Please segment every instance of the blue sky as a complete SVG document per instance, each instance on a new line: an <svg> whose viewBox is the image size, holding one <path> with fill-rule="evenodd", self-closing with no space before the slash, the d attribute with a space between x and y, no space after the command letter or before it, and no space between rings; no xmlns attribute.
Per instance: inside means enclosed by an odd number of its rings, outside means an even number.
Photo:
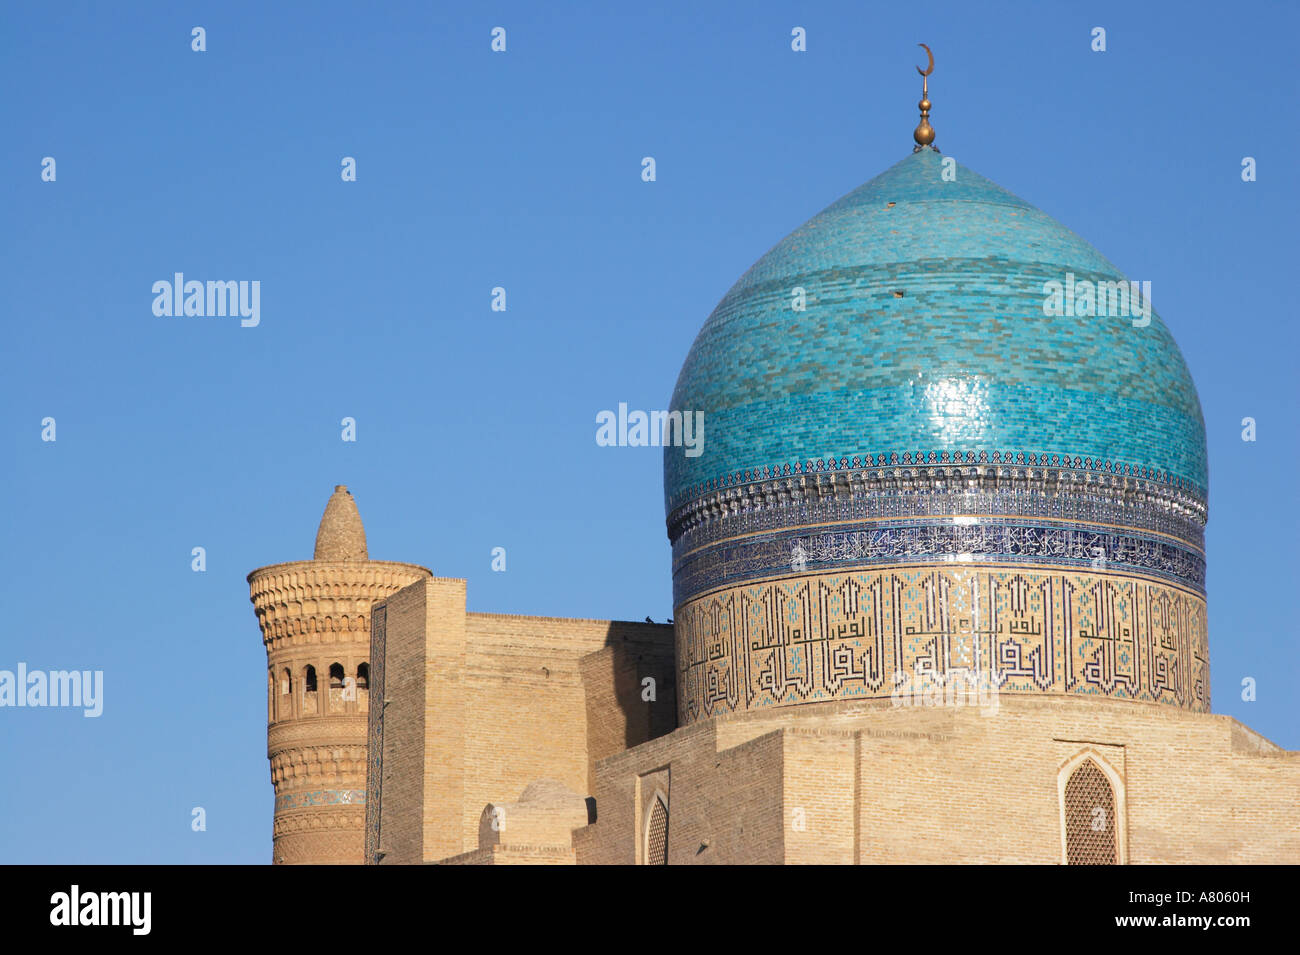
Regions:
<svg viewBox="0 0 1300 955"><path fill-rule="evenodd" d="M604 408L665 408L686 350L714 305L751 263L807 218L910 152L923 39L937 55L931 90L939 148L1058 218L1133 277L1152 280L1157 308L1181 345L1201 396L1210 445L1209 604L1214 706L1291 749L1300 748L1295 602L1297 339L1293 293L1297 84L1291 48L1300 17L1293 4L621 3L617 4L7 4L0 12L5 372L0 379L0 585L5 611L0 667L104 669L105 714L85 720L77 710L0 709L0 862L269 862L272 796L266 757L265 657L244 577L255 566L310 557L316 524L336 482L354 490L375 558L416 562L469 581L470 610L661 621L673 612L658 449L596 447L593 416ZM260 280L262 324L153 316L151 285L179 271L190 277ZM508 53L489 51L492 27L507 28ZM807 28L808 52L790 52L791 27ZM492 547L507 547L508 572L490 571ZM1241 157L1257 158L1258 182L1241 182ZM357 182L340 181L341 157L357 158ZM1258 442L1241 441L1242 417L1258 419ZM656 157L658 181L642 183L640 159ZM192 547L206 547L207 573L190 571ZM1107 28L1107 52L1090 51L1092 27ZM191 807L206 808L207 832L190 831ZM489 309L492 287L507 288L507 312ZM357 419L358 441L340 441L342 417ZM191 27L206 28L207 52L191 52ZM57 419L57 442L39 440L44 417ZM57 181L40 181L44 156L56 158ZM1242 678L1257 679L1257 701L1241 701Z"/></svg>

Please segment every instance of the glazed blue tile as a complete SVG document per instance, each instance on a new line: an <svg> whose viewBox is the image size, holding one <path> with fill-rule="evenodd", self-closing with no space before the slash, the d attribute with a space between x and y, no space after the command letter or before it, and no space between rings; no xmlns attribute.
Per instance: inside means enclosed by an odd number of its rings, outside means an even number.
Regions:
<svg viewBox="0 0 1300 955"><path fill-rule="evenodd" d="M928 148L913 154L824 210L775 246L731 288L704 324L682 367L670 407L705 412L704 453L692 459L679 448L665 449L665 498L670 509L747 470L847 458L935 451L1053 455L1148 471L1204 497L1208 481L1203 417L1193 382L1178 347L1157 312L1146 327L1135 327L1130 317L1047 317L1043 311L1045 281L1117 281L1126 277L1088 243L1034 207L958 163L954 182L941 179L943 157ZM794 287L806 289L807 310L791 308Z"/></svg>

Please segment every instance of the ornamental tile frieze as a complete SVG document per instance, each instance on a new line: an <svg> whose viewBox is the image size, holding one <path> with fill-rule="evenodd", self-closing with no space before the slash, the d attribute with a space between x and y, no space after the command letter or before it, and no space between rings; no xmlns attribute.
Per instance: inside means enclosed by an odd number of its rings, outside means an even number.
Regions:
<svg viewBox="0 0 1300 955"><path fill-rule="evenodd" d="M902 684L917 680L987 685L1002 694L1076 694L1165 703L1196 711L1208 711L1210 702L1205 604L1199 595L1156 581L1105 574L1036 571L1016 568L919 567L816 575L721 590L685 603L676 614L681 722L768 706L850 699L890 699Z"/></svg>
<svg viewBox="0 0 1300 955"><path fill-rule="evenodd" d="M679 604L706 589L794 573L817 572L880 563L943 561L966 563L1002 563L1051 565L1152 575L1203 594L1205 583L1205 554L1175 539L1077 525L1038 526L1013 523L1010 519L977 518L970 523L922 524L890 522L850 525L820 532L807 528L796 528L780 533L720 542L674 559L674 603Z"/></svg>

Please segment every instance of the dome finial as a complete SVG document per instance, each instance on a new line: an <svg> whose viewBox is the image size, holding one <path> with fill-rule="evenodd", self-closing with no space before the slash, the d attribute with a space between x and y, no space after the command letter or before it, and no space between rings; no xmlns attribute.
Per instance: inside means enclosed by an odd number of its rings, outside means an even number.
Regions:
<svg viewBox="0 0 1300 955"><path fill-rule="evenodd" d="M921 111L920 122L914 133L914 139L917 144L914 148L914 152L928 146L932 146L935 136L935 132L929 121L929 113L931 104L928 98L928 77L934 70L934 57L928 46L923 43L917 44L926 50L928 58L928 67L923 70L918 66L917 71L923 76L923 97L918 105Z"/></svg>

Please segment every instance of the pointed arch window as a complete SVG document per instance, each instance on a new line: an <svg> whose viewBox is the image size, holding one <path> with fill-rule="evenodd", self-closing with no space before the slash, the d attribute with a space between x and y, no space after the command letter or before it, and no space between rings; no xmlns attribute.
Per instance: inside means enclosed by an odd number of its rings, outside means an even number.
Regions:
<svg viewBox="0 0 1300 955"><path fill-rule="evenodd" d="M1116 865L1125 862L1124 801L1124 786L1118 774L1098 755L1089 751L1076 757L1061 768L1058 781L1060 798L1063 848L1063 862L1070 865Z"/></svg>
<svg viewBox="0 0 1300 955"><path fill-rule="evenodd" d="M645 865L667 865L667 842L669 817L666 803L661 793L656 793L646 824L645 843Z"/></svg>

